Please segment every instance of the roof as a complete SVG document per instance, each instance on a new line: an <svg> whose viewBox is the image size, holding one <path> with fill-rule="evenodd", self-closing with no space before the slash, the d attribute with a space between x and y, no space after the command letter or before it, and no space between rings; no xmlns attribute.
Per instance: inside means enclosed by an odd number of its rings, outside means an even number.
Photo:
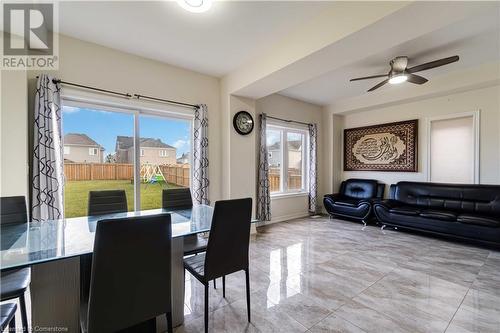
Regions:
<svg viewBox="0 0 500 333"><path fill-rule="evenodd" d="M81 133L69 133L65 135L63 140L64 144L71 145L78 145L89 146L102 147L98 143L85 134Z"/></svg>
<svg viewBox="0 0 500 333"><path fill-rule="evenodd" d="M142 148L146 147L147 148L169 148L174 149L176 148L163 142L159 139L151 138L140 138L140 147ZM117 136L116 143L117 149L128 149L132 147L133 145L133 137L127 136Z"/></svg>
<svg viewBox="0 0 500 333"><path fill-rule="evenodd" d="M301 148L302 142L301 140L295 140L293 141L288 141L288 147L289 147L294 150L298 150ZM280 150L281 141L278 141L272 144L273 145L268 146L268 150L272 150L272 151L276 150Z"/></svg>

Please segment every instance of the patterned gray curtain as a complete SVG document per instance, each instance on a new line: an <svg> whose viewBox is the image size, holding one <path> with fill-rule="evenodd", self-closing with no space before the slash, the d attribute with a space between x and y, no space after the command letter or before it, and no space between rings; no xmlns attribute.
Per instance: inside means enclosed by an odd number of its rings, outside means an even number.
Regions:
<svg viewBox="0 0 500 333"><path fill-rule="evenodd" d="M192 193L196 202L199 204L210 204L208 196L209 183L208 174L208 167L209 163L208 156L208 129L207 106L204 104L200 104L195 110L194 126L193 133L194 137L193 148L193 176Z"/></svg>
<svg viewBox="0 0 500 333"><path fill-rule="evenodd" d="M64 209L63 194L64 190L63 157L61 119L62 114L60 96L60 87L52 82L53 78L44 74L39 76L37 83L35 99L34 120L34 139L33 156L32 179L32 206L31 204L32 218L35 221L43 221L51 219L59 219L64 217Z"/></svg>
<svg viewBox="0 0 500 333"><path fill-rule="evenodd" d="M318 206L317 205L317 124L308 124L309 132L309 159L310 163L309 172L309 179L308 177L309 185L309 212L316 215Z"/></svg>
<svg viewBox="0 0 500 333"><path fill-rule="evenodd" d="M271 221L271 211L270 207L271 201L270 196L269 171L266 130L267 124L267 117L265 113L260 114L259 151L259 162L258 177L257 200L257 219L261 221Z"/></svg>

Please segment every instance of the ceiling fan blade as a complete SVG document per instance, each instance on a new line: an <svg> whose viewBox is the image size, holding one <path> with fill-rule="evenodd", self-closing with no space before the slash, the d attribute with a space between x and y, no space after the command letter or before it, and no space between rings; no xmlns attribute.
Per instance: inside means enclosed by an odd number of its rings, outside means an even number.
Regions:
<svg viewBox="0 0 500 333"><path fill-rule="evenodd" d="M354 81L369 79L384 77L387 77L388 75L389 74L385 74L381 75L378 75L363 77L358 78L350 79L351 82Z"/></svg>
<svg viewBox="0 0 500 333"><path fill-rule="evenodd" d="M407 76L407 81L416 84L423 84L427 82L429 80L421 76L413 74L408 73Z"/></svg>
<svg viewBox="0 0 500 333"><path fill-rule="evenodd" d="M455 62L459 60L459 56L454 56L446 58L445 58L433 61L419 65L412 67L406 70L410 73L413 73L438 67L449 64Z"/></svg>
<svg viewBox="0 0 500 333"><path fill-rule="evenodd" d="M370 92L374 90L379 88L387 83L388 83L389 79L387 79L383 81L376 85L367 91Z"/></svg>

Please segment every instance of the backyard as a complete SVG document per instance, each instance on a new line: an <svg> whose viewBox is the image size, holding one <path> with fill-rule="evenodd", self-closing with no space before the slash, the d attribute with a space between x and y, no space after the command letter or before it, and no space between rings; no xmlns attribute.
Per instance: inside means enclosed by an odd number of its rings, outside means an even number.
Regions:
<svg viewBox="0 0 500 333"><path fill-rule="evenodd" d="M66 181L65 190L65 217L70 217L87 216L88 192L94 190L125 190L128 204L128 210L131 211L134 209L134 184L129 180L81 180L77 181ZM141 183L141 210L161 208L162 190L168 188L178 188L179 186L171 183L160 182L152 184L145 184Z"/></svg>

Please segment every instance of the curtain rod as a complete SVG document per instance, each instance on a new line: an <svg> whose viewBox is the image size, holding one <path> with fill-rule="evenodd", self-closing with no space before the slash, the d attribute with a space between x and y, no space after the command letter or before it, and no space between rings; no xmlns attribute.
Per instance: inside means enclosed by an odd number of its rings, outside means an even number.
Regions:
<svg viewBox="0 0 500 333"><path fill-rule="evenodd" d="M61 84L73 86L86 89L102 92L117 95L128 98L134 97L131 94L112 91L110 90L93 87L79 84L65 81L58 79L54 79L51 81L55 84Z"/></svg>
<svg viewBox="0 0 500 333"><path fill-rule="evenodd" d="M298 121L293 120L289 120L272 116L266 115L267 118L283 121L289 123L296 123L309 126L310 124L311 123L306 123Z"/></svg>
<svg viewBox="0 0 500 333"><path fill-rule="evenodd" d="M81 88L86 89L112 94L128 98L136 97L138 99L146 99L172 104L198 109L197 105L170 100L158 98L137 94L132 95L128 93L123 93L109 90L90 86L64 81L60 79L54 79L51 81L55 84L61 84L73 86ZM38 79L38 75L36 78Z"/></svg>
<svg viewBox="0 0 500 333"><path fill-rule="evenodd" d="M134 94L134 96L138 99L144 99L156 101L183 106L197 109L199 108L197 105L186 103L174 101L172 100L164 99L153 97L138 94Z"/></svg>

